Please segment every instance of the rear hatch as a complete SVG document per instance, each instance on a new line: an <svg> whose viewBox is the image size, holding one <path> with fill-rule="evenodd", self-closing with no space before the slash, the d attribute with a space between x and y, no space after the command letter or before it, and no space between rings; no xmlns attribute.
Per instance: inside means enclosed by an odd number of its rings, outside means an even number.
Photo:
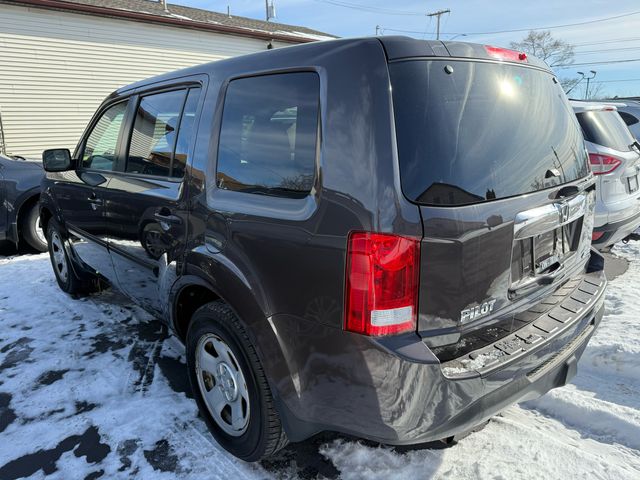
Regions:
<svg viewBox="0 0 640 480"><path fill-rule="evenodd" d="M424 229L421 256L418 332L442 361L448 361L497 341L533 321L530 310L543 302L570 279L584 272L589 258L595 194L581 131L561 86L551 72L516 52L465 44L446 44L447 49L431 45L436 55L390 58L389 68L392 87L401 185L405 196L420 207ZM468 52L488 54L470 58Z"/></svg>
<svg viewBox="0 0 640 480"><path fill-rule="evenodd" d="M613 204L637 198L640 194L639 183L640 161L639 147L636 140L623 120L614 107L601 106L597 108L580 107L580 102L574 102L574 108L585 138L593 171L598 177L597 189L604 204ZM610 224L624 218L610 218Z"/></svg>

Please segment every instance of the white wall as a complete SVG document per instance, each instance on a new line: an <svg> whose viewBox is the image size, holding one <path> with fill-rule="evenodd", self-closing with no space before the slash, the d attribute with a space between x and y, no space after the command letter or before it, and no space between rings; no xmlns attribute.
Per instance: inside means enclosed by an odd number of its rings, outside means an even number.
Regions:
<svg viewBox="0 0 640 480"><path fill-rule="evenodd" d="M233 56L265 50L268 42L249 38L79 14L0 4L0 104L7 148L10 153L39 158L43 149L60 147L73 149L92 114L106 96L119 87L160 73Z"/></svg>

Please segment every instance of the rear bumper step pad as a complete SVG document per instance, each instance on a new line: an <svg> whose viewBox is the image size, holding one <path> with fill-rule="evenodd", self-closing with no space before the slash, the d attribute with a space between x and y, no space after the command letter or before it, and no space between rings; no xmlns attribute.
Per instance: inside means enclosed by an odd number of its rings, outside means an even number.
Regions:
<svg viewBox="0 0 640 480"><path fill-rule="evenodd" d="M581 279L573 280L561 288L566 295L563 300L531 322L509 335L491 344L452 360L442 363L443 374L450 378L467 378L471 376L484 376L517 360L532 353L551 341L578 327L578 336L592 325L596 313L595 308L601 303L606 285L606 280L602 271L585 274Z"/></svg>

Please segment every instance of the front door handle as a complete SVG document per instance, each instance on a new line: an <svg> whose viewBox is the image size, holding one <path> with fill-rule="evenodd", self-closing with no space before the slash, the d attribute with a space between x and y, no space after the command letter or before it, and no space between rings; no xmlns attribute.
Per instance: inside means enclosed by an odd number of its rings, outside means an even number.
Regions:
<svg viewBox="0 0 640 480"><path fill-rule="evenodd" d="M93 205L94 205L98 206L103 204L103 200L97 197L97 196L93 191L86 200Z"/></svg>

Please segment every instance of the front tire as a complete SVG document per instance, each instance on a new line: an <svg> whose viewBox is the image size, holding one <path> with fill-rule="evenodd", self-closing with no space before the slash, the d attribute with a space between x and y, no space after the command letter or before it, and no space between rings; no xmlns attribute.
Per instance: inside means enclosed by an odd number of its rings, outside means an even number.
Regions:
<svg viewBox="0 0 640 480"><path fill-rule="evenodd" d="M59 286L64 292L71 294L75 294L80 293L83 283L76 275L65 247L65 237L62 232L60 227L54 219L50 219L47 230L48 247L50 258L56 279Z"/></svg>
<svg viewBox="0 0 640 480"><path fill-rule="evenodd" d="M186 345L190 381L200 412L213 436L222 447L240 459L251 462L270 456L285 446L288 442L280 421L266 377L256 352L243 325L228 306L222 302L211 302L196 311L188 331Z"/></svg>
<svg viewBox="0 0 640 480"><path fill-rule="evenodd" d="M20 227L22 237L31 247L40 252L46 252L48 247L47 242L47 237L40 224L39 207L38 203L36 201L22 216Z"/></svg>

